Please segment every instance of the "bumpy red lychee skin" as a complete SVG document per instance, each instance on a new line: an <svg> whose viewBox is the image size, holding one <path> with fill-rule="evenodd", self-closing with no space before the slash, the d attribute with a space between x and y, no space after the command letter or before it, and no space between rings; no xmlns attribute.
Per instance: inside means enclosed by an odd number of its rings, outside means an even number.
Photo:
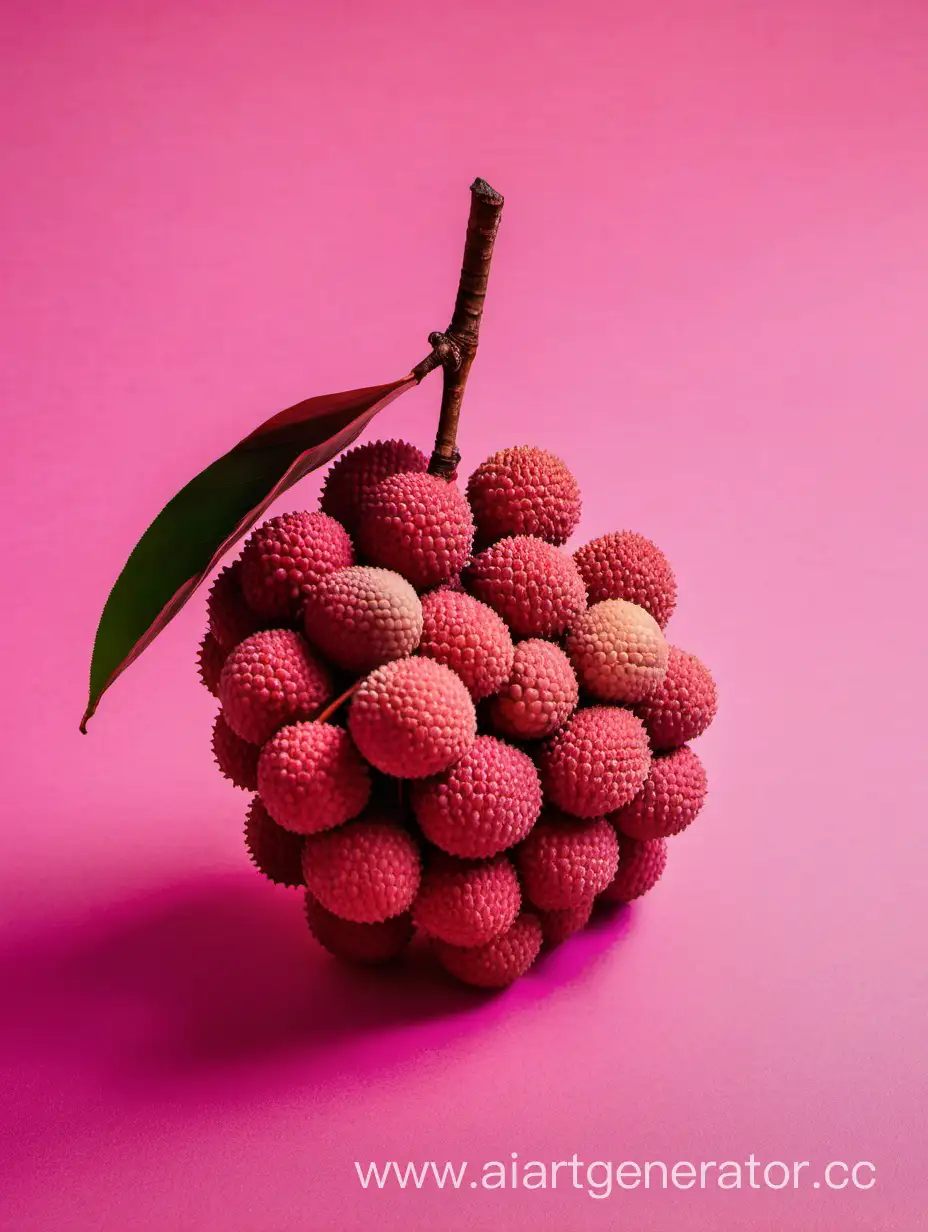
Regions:
<svg viewBox="0 0 928 1232"><path fill-rule="evenodd" d="M281 726L310 718L332 695L332 684L329 672L300 635L290 630L279 629L259 632L238 645L227 657L220 676L219 693L226 721L236 735L255 744L264 744Z"/></svg>
<svg viewBox="0 0 928 1232"><path fill-rule="evenodd" d="M245 841L252 863L272 883L293 888L303 885L302 857L303 837L281 827L271 818L258 798L254 798L248 810L245 829Z"/></svg>
<svg viewBox="0 0 928 1232"><path fill-rule="evenodd" d="M668 647L661 630L655 619L643 608L624 600L605 600L593 605L578 620L568 634L566 648L581 685L590 695L601 701L636 702L648 697L657 689L667 669Z"/></svg>
<svg viewBox="0 0 928 1232"><path fill-rule="evenodd" d="M677 595L675 577L667 559L658 547L642 536L628 530L602 535L574 551L574 558L587 589L589 604L595 604L610 599L624 599L645 608L663 629L674 611Z"/></svg>
<svg viewBox="0 0 928 1232"><path fill-rule="evenodd" d="M367 496L379 482L391 475L407 472L424 473L428 466L428 459L416 446L400 440L387 440L364 444L342 454L328 471L320 499L320 508L345 526L352 535L356 533L361 510Z"/></svg>
<svg viewBox="0 0 928 1232"><path fill-rule="evenodd" d="M638 718L629 711L615 707L595 706L578 712L546 742L540 757L539 768L546 799L564 811L579 818L597 818L613 812L631 802L643 785L650 769L651 754L644 726Z"/></svg>
<svg viewBox="0 0 928 1232"><path fill-rule="evenodd" d="M367 805L371 791L370 773L348 733L328 723L303 722L282 728L261 749L257 765L257 789L267 810L279 825L302 834L317 833L342 824L359 815Z"/></svg>
<svg viewBox="0 0 928 1232"><path fill-rule="evenodd" d="M646 893L656 884L665 869L667 858L667 839L659 838L642 841L619 833L619 863L616 877L600 896L603 901L619 903L632 901Z"/></svg>
<svg viewBox="0 0 928 1232"><path fill-rule="evenodd" d="M558 945L585 927L590 920L595 900L591 898L575 907L549 911L539 911L538 915L541 922L545 944L553 946Z"/></svg>
<svg viewBox="0 0 928 1232"><path fill-rule="evenodd" d="M412 905L419 887L421 868L418 848L411 835L385 813L372 811L367 816L337 828L309 836L305 841L303 852L303 870L307 888L324 907L342 918L360 923L376 923L406 912Z"/></svg>
<svg viewBox="0 0 928 1232"><path fill-rule="evenodd" d="M226 652L220 645L211 632L207 631L199 646L197 658L199 675L202 682L209 692L218 698L219 682L226 656Z"/></svg>
<svg viewBox="0 0 928 1232"><path fill-rule="evenodd" d="M521 892L518 877L512 864L503 854L486 861L462 861L436 853L425 872L412 910L415 924L430 936L455 946L477 946L508 930L519 913L521 902Z"/></svg>
<svg viewBox="0 0 928 1232"><path fill-rule="evenodd" d="M470 507L457 486L433 475L418 473L404 473L387 477L375 486L366 498L359 520L358 544L366 559L376 565L399 572L420 591L438 586L460 572L472 552L474 528Z"/></svg>
<svg viewBox="0 0 928 1232"><path fill-rule="evenodd" d="M496 989L508 986L525 973L535 960L540 950L543 938L541 923L534 913L522 912L507 931L483 945L474 947L458 947L437 940L432 943L438 961L449 973L464 983L485 989Z"/></svg>
<svg viewBox="0 0 928 1232"><path fill-rule="evenodd" d="M222 648L228 652L247 637L265 627L267 622L248 607L241 589L241 562L237 560L220 571L210 589L207 602L210 632Z"/></svg>
<svg viewBox="0 0 928 1232"><path fill-rule="evenodd" d="M245 544L241 559L241 585L248 606L265 619L293 620L299 615L305 590L329 573L354 564L354 549L348 533L339 522L322 512L291 512L271 519L253 531Z"/></svg>
<svg viewBox="0 0 928 1232"><path fill-rule="evenodd" d="M665 753L659 753L652 758L651 770L643 788L629 805L610 816L609 820L628 836L643 840L667 837L680 833L690 825L702 807L707 793L707 776L699 757L686 745Z"/></svg>
<svg viewBox="0 0 928 1232"><path fill-rule="evenodd" d="M426 838L445 853L464 858L489 858L521 841L530 831L541 811L542 795L538 774L531 758L525 753L493 737L480 735L455 765L443 773L412 786L411 801L418 822Z"/></svg>
<svg viewBox="0 0 928 1232"><path fill-rule="evenodd" d="M349 713L349 729L362 755L381 772L403 778L420 778L439 773L455 763L473 743L476 735L476 714L471 696L461 679L451 669L429 659L419 657L399 660L384 665L367 676L354 695Z"/></svg>
<svg viewBox="0 0 928 1232"><path fill-rule="evenodd" d="M448 589L439 589L424 596L422 601L423 625L419 654L450 667L463 681L474 699L478 700L494 694L508 678L512 669L514 648L510 633L501 617L488 606L469 595Z"/></svg>
<svg viewBox="0 0 928 1232"><path fill-rule="evenodd" d="M257 790L257 770L260 748L256 745L240 738L231 730L220 711L216 716L212 737L212 750L220 772L236 786L244 790L252 792Z"/></svg>
<svg viewBox="0 0 928 1232"><path fill-rule="evenodd" d="M662 681L652 694L635 708L645 724L654 750L662 750L676 748L698 737L708 728L717 711L717 689L708 668L694 655L670 645L667 669Z"/></svg>
<svg viewBox="0 0 928 1232"><path fill-rule="evenodd" d="M586 590L572 557L558 548L536 537L521 535L504 539L475 556L464 572L463 579L468 590L500 614L515 634L525 637L558 637L579 618L586 608Z"/></svg>
<svg viewBox="0 0 928 1232"><path fill-rule="evenodd" d="M603 818L583 822L548 808L513 856L527 897L535 907L550 911L577 908L605 889L615 876L619 855L618 841L613 826Z"/></svg>
<svg viewBox="0 0 928 1232"><path fill-rule="evenodd" d="M367 566L354 566L328 574L306 593L304 611L304 626L307 637L330 660L342 669L355 673L367 672L389 661L407 656L418 647L423 625L422 604L415 590L407 580L394 571Z"/></svg>
<svg viewBox="0 0 928 1232"><path fill-rule="evenodd" d="M368 965L387 962L401 953L412 937L413 929L410 912L406 912L379 923L361 923L343 919L329 911L307 890L305 898L305 914L310 931L315 938L329 953L343 961Z"/></svg>
<svg viewBox="0 0 928 1232"><path fill-rule="evenodd" d="M515 739L528 740L544 738L562 726L575 710L579 699L578 680L567 655L555 644L539 639L527 639L516 646L510 675L490 704L491 721L496 730Z"/></svg>
<svg viewBox="0 0 928 1232"><path fill-rule="evenodd" d="M549 451L531 446L518 446L498 451L481 464L471 476L467 486L467 495L474 513L478 541L485 545L506 536L526 534L536 536L552 544L563 546L579 522L581 510L580 490L576 480L563 461Z"/></svg>

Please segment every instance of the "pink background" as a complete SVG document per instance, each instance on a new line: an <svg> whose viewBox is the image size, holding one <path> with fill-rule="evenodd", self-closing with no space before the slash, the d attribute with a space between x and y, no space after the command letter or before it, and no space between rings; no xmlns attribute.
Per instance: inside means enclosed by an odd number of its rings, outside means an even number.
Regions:
<svg viewBox="0 0 928 1232"><path fill-rule="evenodd" d="M667 3L300 4L296 0L31 4L7 0L0 105L7 190L2 206L4 605L3 1053L3 1226L18 1229L802 1229L926 1228L925 1145L925 685L924 460L926 412L928 10L919 0ZM424 355L426 332L448 323L471 178L478 173L507 195L482 344L461 424L466 467L504 444L535 441L568 458L586 492L582 538L624 525L653 536L675 562L683 597L670 633L713 665L724 709L699 749L712 775L712 800L692 832L674 842L666 878L647 901L560 951L508 995L488 1000L423 976L346 973L309 944L295 896L260 883L242 857L243 798L216 775L207 748L212 705L191 668L204 619L200 597L114 689L84 739L77 733L92 637L104 596L139 533L172 492L266 415L306 395L393 379ZM777 1160L874 1160L879 1183L870 1191L617 1192L601 1203L575 1192L362 1193L353 1160L509 1158ZM374 428L429 444L439 392L434 379L390 408Z"/></svg>

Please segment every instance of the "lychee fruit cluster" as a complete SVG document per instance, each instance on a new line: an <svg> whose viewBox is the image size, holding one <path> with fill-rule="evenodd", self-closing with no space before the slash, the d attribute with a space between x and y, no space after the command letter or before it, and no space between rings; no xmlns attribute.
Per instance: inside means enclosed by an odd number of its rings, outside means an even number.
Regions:
<svg viewBox="0 0 928 1232"><path fill-rule="evenodd" d="M308 931L331 955L356 964L386 963L420 937L441 967L463 983L501 989L528 971L540 953L584 929L601 903L627 903L652 889L665 869L668 839L690 827L706 799L706 770L689 744L708 728L717 708L715 682L699 658L669 643L664 632L678 598L674 576L664 553L642 536L626 530L600 535L571 554L564 546L578 525L581 506L578 482L559 458L535 446L503 449L482 463L462 489L428 472L425 454L405 441L368 443L345 453L329 469L317 511L283 514L254 529L237 560L218 573L208 597L208 628L197 655L200 678L221 705L212 728L212 753L223 776L252 797L245 824L245 847L254 866L272 883L303 890Z"/></svg>

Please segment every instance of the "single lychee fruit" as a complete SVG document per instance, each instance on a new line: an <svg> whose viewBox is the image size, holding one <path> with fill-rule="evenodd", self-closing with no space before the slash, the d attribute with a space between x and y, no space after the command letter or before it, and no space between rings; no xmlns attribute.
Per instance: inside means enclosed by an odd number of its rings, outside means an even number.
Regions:
<svg viewBox="0 0 928 1232"><path fill-rule="evenodd" d="M301 609L304 591L325 575L354 564L354 551L350 537L338 521L321 512L292 512L272 518L253 531L245 544L241 559L241 585L248 606L265 618L291 620L297 617Z"/></svg>
<svg viewBox="0 0 928 1232"><path fill-rule="evenodd" d="M488 606L469 595L448 589L439 589L424 596L422 601L423 625L419 653L451 668L463 681L476 701L496 692L508 678L513 664L514 648L509 631L501 617Z"/></svg>
<svg viewBox="0 0 928 1232"><path fill-rule="evenodd" d="M657 621L644 609L623 599L597 602L579 618L567 637L567 650L582 687L599 701L637 702L651 695L659 685L667 669L668 647Z"/></svg>
<svg viewBox="0 0 928 1232"><path fill-rule="evenodd" d="M567 655L553 643L539 639L527 639L516 646L510 675L490 704L491 721L495 729L515 739L527 740L544 738L559 728L575 710L579 697L577 678Z"/></svg>
<svg viewBox="0 0 928 1232"><path fill-rule="evenodd" d="M426 658L400 659L378 668L363 680L353 697L349 714L349 729L362 755L381 772L403 778L418 778L441 772L456 762L474 741L476 733L476 715L473 702L465 685L451 669Z"/></svg>
<svg viewBox="0 0 928 1232"><path fill-rule="evenodd" d="M579 523L581 510L580 490L576 480L563 461L549 451L531 446L518 446L498 451L481 464L471 476L467 486L467 495L473 510L478 539L484 545L509 535L531 535L562 546Z"/></svg>
<svg viewBox="0 0 928 1232"><path fill-rule="evenodd" d="M375 964L385 962L395 957L406 947L413 933L411 916L408 911L383 921L372 923L361 923L344 919L329 911L307 890L305 898L305 914L310 931L315 938L329 953L343 961L364 964Z"/></svg>
<svg viewBox="0 0 928 1232"><path fill-rule="evenodd" d="M619 862L616 877L600 896L604 902L629 902L643 895L655 885L665 869L667 858L667 841L663 838L642 841L619 833Z"/></svg>
<svg viewBox="0 0 928 1232"><path fill-rule="evenodd" d="M267 622L248 607L241 589L241 562L237 560L218 573L210 589L207 601L210 632L218 643L228 652L247 637L265 627Z"/></svg>
<svg viewBox="0 0 928 1232"><path fill-rule="evenodd" d="M651 757L646 732L640 720L628 710L606 706L595 706L578 712L546 742L541 754L539 768L546 798L565 812L581 818L602 817L629 803L642 787L649 771Z"/></svg>
<svg viewBox="0 0 928 1232"><path fill-rule="evenodd" d="M694 655L670 645L666 674L660 684L650 696L635 708L645 724L653 746L657 751L678 747L702 734L712 722L717 710L717 689L707 667Z"/></svg>
<svg viewBox="0 0 928 1232"><path fill-rule="evenodd" d="M226 656L226 652L220 645L211 632L207 631L198 648L198 670L201 681L211 694L218 697L219 681L222 669Z"/></svg>
<svg viewBox="0 0 928 1232"><path fill-rule="evenodd" d="M490 989L506 987L526 972L538 955L542 942L542 928L536 914L525 912L518 916L509 929L483 945L474 947L459 947L437 940L432 943L438 961L451 974L464 983Z"/></svg>
<svg viewBox="0 0 928 1232"><path fill-rule="evenodd" d="M257 767L257 787L265 807L278 824L301 834L313 834L341 824L357 816L367 805L371 791L369 771L347 731L327 723L302 722L282 728L261 749Z"/></svg>
<svg viewBox="0 0 928 1232"><path fill-rule="evenodd" d="M418 473L405 473L390 476L378 483L367 496L359 519L358 540L361 551L371 563L399 572L419 590L435 587L458 574L469 557L472 548L474 529L470 506L456 486L434 475Z"/></svg>
<svg viewBox="0 0 928 1232"><path fill-rule="evenodd" d="M380 481L389 476L405 472L422 473L428 469L428 459L416 446L400 440L378 441L349 449L337 459L327 473L320 499L320 507L325 513L338 520L352 534L356 533L361 510L367 496Z"/></svg>
<svg viewBox="0 0 928 1232"><path fill-rule="evenodd" d="M653 756L649 775L642 790L629 805L610 816L609 820L627 835L643 840L673 836L688 827L701 809L707 793L707 776L699 757L686 745L680 748Z"/></svg>
<svg viewBox="0 0 928 1232"><path fill-rule="evenodd" d="M443 773L412 786L411 801L418 822L427 839L448 854L466 858L485 858L493 856L518 842L528 834L541 812L542 798L540 782L532 759L525 753L493 737L479 736L456 764Z"/></svg>
<svg viewBox="0 0 928 1232"><path fill-rule="evenodd" d="M521 894L518 877L512 864L503 854L486 861L463 861L436 853L424 874L412 910L415 924L430 936L457 946L475 946L484 944L509 928L519 913Z"/></svg>
<svg viewBox="0 0 928 1232"><path fill-rule="evenodd" d="M354 566L328 574L317 582L305 595L304 624L307 637L338 667L354 673L368 672L384 663L407 656L418 646L423 626L422 604L416 592L407 580L394 571L366 566Z"/></svg>
<svg viewBox="0 0 928 1232"><path fill-rule="evenodd" d="M303 886L302 855L303 837L281 827L271 818L258 798L253 798L247 814L245 829L245 842L252 862L261 873L273 883L289 887Z"/></svg>
<svg viewBox="0 0 928 1232"><path fill-rule="evenodd" d="M575 907L548 911L539 911L538 915L541 923L545 943L552 946L560 944L574 934L587 926L591 916L595 900L591 898Z"/></svg>
<svg viewBox="0 0 928 1232"><path fill-rule="evenodd" d="M504 539L475 556L464 572L463 579L469 591L500 614L513 632L520 636L557 637L576 621L586 608L586 592L572 556L536 537L521 535Z"/></svg>
<svg viewBox="0 0 928 1232"><path fill-rule="evenodd" d="M534 906L544 910L561 910L578 907L602 891L615 876L619 855L618 842L614 828L603 818L587 821L579 821L549 808L544 813L527 838L516 850L514 858L527 897Z"/></svg>
<svg viewBox="0 0 928 1232"><path fill-rule="evenodd" d="M368 815L338 828L309 836L305 841L303 852L303 871L307 887L323 906L342 918L361 923L377 923L407 911L415 898L420 883L420 859L418 849L411 835L385 813L373 811Z"/></svg>
<svg viewBox="0 0 928 1232"><path fill-rule="evenodd" d="M587 589L589 604L611 599L623 599L639 605L649 612L663 630L676 606L676 584L673 572L665 556L651 541L632 531L611 532L592 540L575 551L574 558Z"/></svg>
<svg viewBox="0 0 928 1232"><path fill-rule="evenodd" d="M227 657L220 676L219 693L226 722L236 735L255 744L264 744L282 725L310 718L333 694L329 672L300 635L290 630L278 629L256 633L237 646Z"/></svg>
<svg viewBox="0 0 928 1232"><path fill-rule="evenodd" d="M244 790L252 792L257 790L257 768L260 749L257 745L244 740L237 736L228 725L221 710L216 716L212 737L212 750L220 772L236 786Z"/></svg>

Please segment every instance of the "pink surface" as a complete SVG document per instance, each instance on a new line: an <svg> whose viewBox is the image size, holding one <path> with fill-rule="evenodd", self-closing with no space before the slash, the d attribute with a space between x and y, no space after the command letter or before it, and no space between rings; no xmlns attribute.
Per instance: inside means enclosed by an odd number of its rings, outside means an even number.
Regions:
<svg viewBox="0 0 928 1232"><path fill-rule="evenodd" d="M925 114L928 10L915 0L748 3L331 4L24 4L4 5L2 381L5 528L3 1062L2 1226L19 1229L802 1229L917 1229L925 1224L925 793L924 506L920 498L928 391ZM114 688L84 739L78 735L90 645L103 598L138 534L169 494L266 415L305 395L392 379L425 354L425 333L447 323L471 177L478 173L508 195L482 343L461 426L466 465L504 444L533 440L568 458L586 493L582 538L624 525L653 536L674 560L683 596L670 633L713 665L724 707L699 749L710 769L712 800L692 831L673 842L667 874L651 898L564 948L506 996L488 1000L426 977L346 973L309 946L295 898L251 876L240 845L245 800L218 778L207 754L212 706L192 670L204 609L195 601ZM626 1191L598 1201L579 1190L362 1191L352 1161L510 1159L811 1160L874 1161L873 1189ZM387 410L376 427L429 445L439 389L434 379Z"/></svg>

